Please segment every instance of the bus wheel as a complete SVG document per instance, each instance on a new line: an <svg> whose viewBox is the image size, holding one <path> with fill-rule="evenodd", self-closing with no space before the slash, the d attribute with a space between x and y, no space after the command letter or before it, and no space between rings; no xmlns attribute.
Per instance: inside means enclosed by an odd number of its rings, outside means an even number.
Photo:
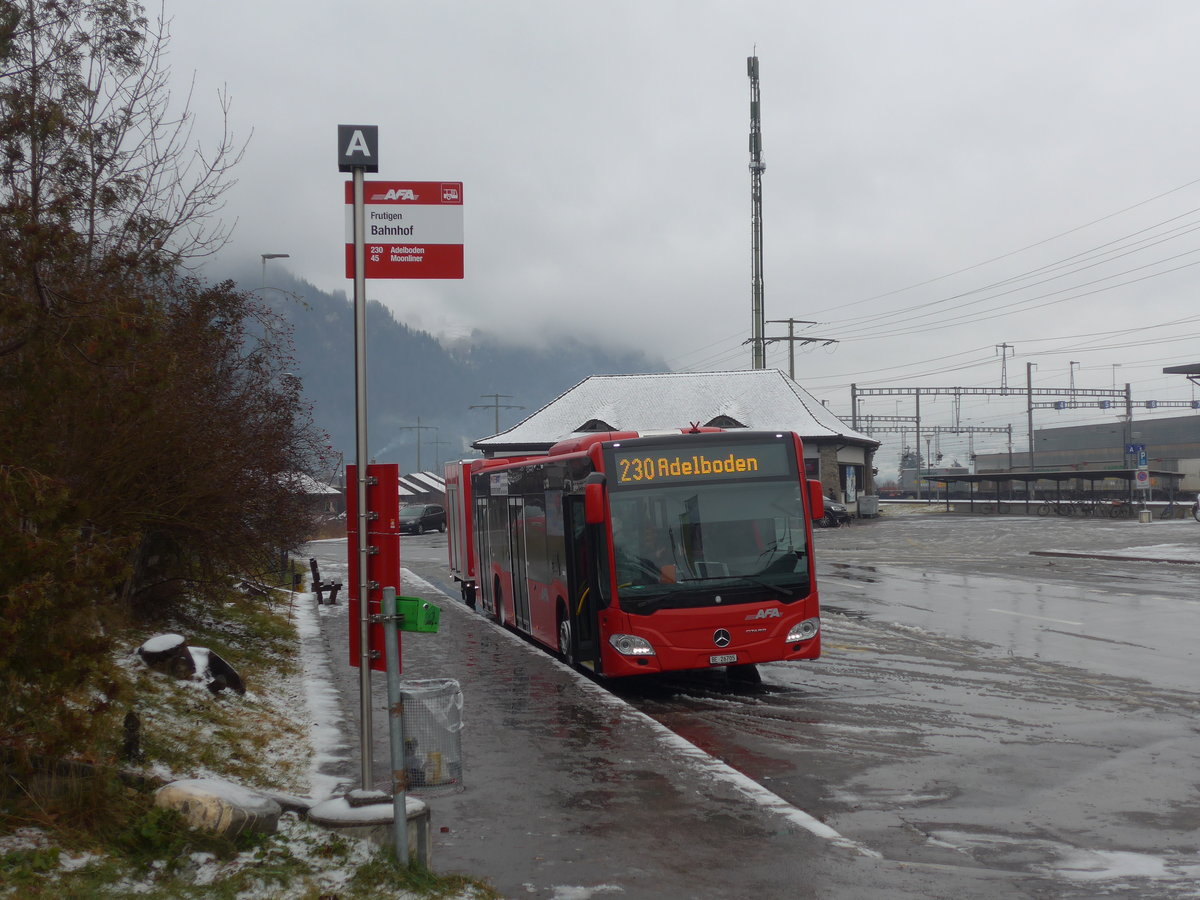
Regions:
<svg viewBox="0 0 1200 900"><path fill-rule="evenodd" d="M558 644L559 654L563 661L574 668L575 664L574 655L572 651L572 631L570 619L564 606L560 603L558 614L559 618L558 627Z"/></svg>

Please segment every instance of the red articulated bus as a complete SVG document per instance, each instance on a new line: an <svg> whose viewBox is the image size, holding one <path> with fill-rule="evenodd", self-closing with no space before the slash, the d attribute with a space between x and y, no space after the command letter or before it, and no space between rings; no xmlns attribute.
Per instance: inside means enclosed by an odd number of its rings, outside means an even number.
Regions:
<svg viewBox="0 0 1200 900"><path fill-rule="evenodd" d="M559 654L568 663L607 678L723 666L735 669L763 662L817 658L820 654L820 621L810 522L824 514L820 482L804 480L802 440L792 432L694 430L642 436L634 432L601 432L557 444L545 455L449 463L446 472L451 567L469 606L479 600L484 612Z"/></svg>

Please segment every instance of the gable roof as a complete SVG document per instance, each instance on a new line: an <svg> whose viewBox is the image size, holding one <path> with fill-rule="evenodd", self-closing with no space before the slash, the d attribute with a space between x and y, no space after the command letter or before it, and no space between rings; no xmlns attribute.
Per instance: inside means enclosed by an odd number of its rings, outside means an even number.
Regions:
<svg viewBox="0 0 1200 900"><path fill-rule="evenodd" d="M690 425L795 431L804 439L832 439L875 448L881 442L848 426L780 370L750 370L744 371L700 373L590 376L506 431L476 441L471 446L489 453L542 452L561 440L599 430L650 432L680 430Z"/></svg>

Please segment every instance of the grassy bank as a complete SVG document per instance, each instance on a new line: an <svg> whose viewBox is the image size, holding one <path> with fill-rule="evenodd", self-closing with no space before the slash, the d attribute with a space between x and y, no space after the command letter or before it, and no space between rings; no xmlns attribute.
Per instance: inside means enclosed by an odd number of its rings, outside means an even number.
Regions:
<svg viewBox="0 0 1200 900"><path fill-rule="evenodd" d="M113 695L126 699L113 705L94 697L93 706L109 731L122 728L127 713L134 712L140 724L135 760L120 760L112 748L131 750L126 735L113 734L108 742L80 753L81 760L8 758L0 791L0 896L28 898L74 897L223 898L495 897L486 883L396 866L389 851L318 828L286 812L275 835L245 834L232 841L188 829L176 813L153 806L153 791L164 782L181 778L219 778L254 789L306 796L310 793L312 766L305 686L301 674L292 595L276 591L268 601L231 589L227 601L217 607L176 613L149 631L121 634ZM134 652L149 636L173 632L220 655L238 671L247 687L243 696L226 689L214 694L202 680L178 678L147 668Z"/></svg>

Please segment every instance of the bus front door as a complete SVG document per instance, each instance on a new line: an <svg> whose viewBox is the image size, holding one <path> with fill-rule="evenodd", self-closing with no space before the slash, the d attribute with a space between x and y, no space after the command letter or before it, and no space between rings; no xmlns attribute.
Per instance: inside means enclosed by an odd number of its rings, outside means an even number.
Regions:
<svg viewBox="0 0 1200 900"><path fill-rule="evenodd" d="M568 611L573 645L571 656L580 666L599 673L598 613L600 604L594 562L594 548L588 547L583 496L569 496L564 499L564 528L567 546L567 561L569 593Z"/></svg>

